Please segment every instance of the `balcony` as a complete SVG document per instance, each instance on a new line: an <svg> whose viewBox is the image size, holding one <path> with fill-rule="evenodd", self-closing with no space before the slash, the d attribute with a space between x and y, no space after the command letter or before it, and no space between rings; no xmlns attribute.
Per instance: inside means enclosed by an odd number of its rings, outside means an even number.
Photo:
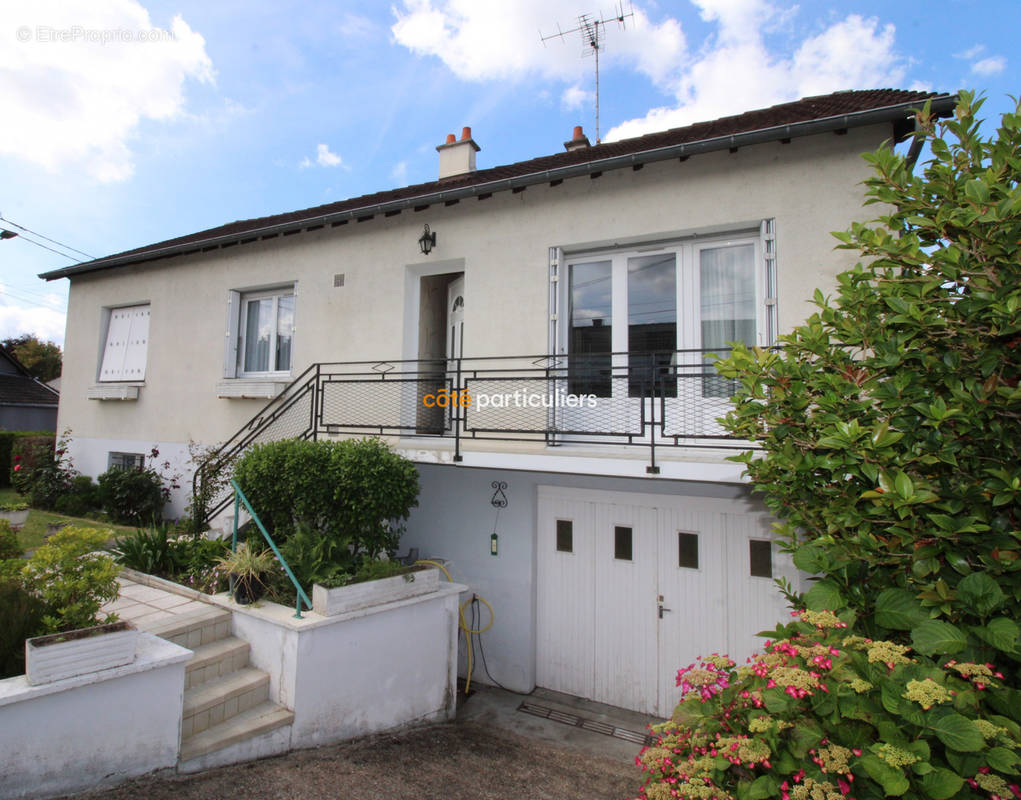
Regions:
<svg viewBox="0 0 1021 800"><path fill-rule="evenodd" d="M700 350L647 353L588 353L580 355L514 356L441 360L400 360L313 364L222 447L215 458L220 465L230 464L253 444L289 438L326 439L353 436L382 436L417 460L438 460L467 465L513 467L512 461L484 459L481 454L541 457L549 459L591 457L627 460L632 467L644 463L644 474L659 475L664 455L709 462L748 448L750 443L732 438L716 420L730 411L734 382L720 377L713 366L716 355Z"/></svg>

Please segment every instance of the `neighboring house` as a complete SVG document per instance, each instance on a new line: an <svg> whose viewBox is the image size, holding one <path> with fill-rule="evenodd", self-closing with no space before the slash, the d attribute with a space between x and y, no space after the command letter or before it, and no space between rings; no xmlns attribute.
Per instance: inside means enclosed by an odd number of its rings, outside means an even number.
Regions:
<svg viewBox="0 0 1021 800"><path fill-rule="evenodd" d="M0 429L12 431L56 431L59 391L36 379L6 348L0 347Z"/></svg>
<svg viewBox="0 0 1021 800"><path fill-rule="evenodd" d="M75 466L94 475L153 446L183 465L188 441L229 444L236 454L253 442L295 436L379 435L419 464L422 492L401 547L450 561L454 575L494 605L496 622L483 638L491 678L524 692L538 685L630 708L668 714L676 699L675 671L701 654L724 650L742 659L758 645L752 634L773 626L786 612L772 579L799 576L771 540L770 521L727 456L742 448L717 425L731 390L705 357L735 340L765 346L808 316L813 289L827 290L855 256L835 249L830 233L880 212L863 206L864 153L914 130L914 110L931 98L935 111L949 114L954 98L913 91L879 90L835 93L629 140L591 146L579 128L560 154L490 169L475 169L477 146L468 129L440 146L439 180L295 212L231 224L44 274L71 280L60 426L72 429ZM467 408L443 408L444 390L471 394Z"/></svg>

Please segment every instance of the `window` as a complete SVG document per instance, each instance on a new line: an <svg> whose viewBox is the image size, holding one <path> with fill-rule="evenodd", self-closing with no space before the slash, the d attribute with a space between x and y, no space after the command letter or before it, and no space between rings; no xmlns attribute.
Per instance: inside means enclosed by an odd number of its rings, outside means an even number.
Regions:
<svg viewBox="0 0 1021 800"><path fill-rule="evenodd" d="M624 526L616 526L614 530L614 558L618 560L624 560L629 561L633 560L633 528Z"/></svg>
<svg viewBox="0 0 1021 800"><path fill-rule="evenodd" d="M678 566L682 568L699 569L699 538L697 533L678 532Z"/></svg>
<svg viewBox="0 0 1021 800"><path fill-rule="evenodd" d="M558 348L568 354L568 392L575 394L591 394L601 398L650 396L654 385L664 398L678 398L678 382L668 379L677 367L679 377L699 377L697 389L703 398L730 397L734 385L714 374L712 362L697 351L722 353L730 342L769 346L775 330L775 252L772 220L766 220L757 230L689 237L683 240L569 256L565 259L567 274L561 302L568 309L558 332Z"/></svg>
<svg viewBox="0 0 1021 800"><path fill-rule="evenodd" d="M559 552L573 553L573 521L558 519L556 522L556 550Z"/></svg>
<svg viewBox="0 0 1021 800"><path fill-rule="evenodd" d="M749 544L750 566L750 575L754 577L773 578L771 552L771 542L767 540L750 540Z"/></svg>
<svg viewBox="0 0 1021 800"><path fill-rule="evenodd" d="M99 377L99 382L132 381L141 381L145 378L149 329L150 307L147 303L133 306L114 308L110 309Z"/></svg>
<svg viewBox="0 0 1021 800"><path fill-rule="evenodd" d="M295 306L295 291L293 285L273 289L245 292L231 291L230 299L227 352L225 358L225 377L253 377L289 374L292 366Z"/></svg>
<svg viewBox="0 0 1021 800"><path fill-rule="evenodd" d="M144 468L145 462L145 458L144 454L136 453L114 452L109 452L108 457L108 469L140 469Z"/></svg>

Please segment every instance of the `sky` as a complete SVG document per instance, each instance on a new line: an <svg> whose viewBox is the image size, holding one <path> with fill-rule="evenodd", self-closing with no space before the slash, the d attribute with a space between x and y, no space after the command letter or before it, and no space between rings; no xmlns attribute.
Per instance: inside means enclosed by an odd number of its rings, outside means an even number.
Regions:
<svg viewBox="0 0 1021 800"><path fill-rule="evenodd" d="M225 0L0 0L0 226L21 235L0 241L0 339L27 333L63 344L68 281L40 281L38 273L237 220L295 210L437 178L439 143L471 125L480 169L559 152L577 124L595 140L594 63L577 32L579 14L607 19L600 57L600 136L606 142L838 90L886 87L940 91L975 89L988 96L983 110L989 134L1021 89L1016 39L1021 16L1018 0L916 0L847 2L764 0L625 0L623 7L601 0L395 0L391 3Z"/></svg>

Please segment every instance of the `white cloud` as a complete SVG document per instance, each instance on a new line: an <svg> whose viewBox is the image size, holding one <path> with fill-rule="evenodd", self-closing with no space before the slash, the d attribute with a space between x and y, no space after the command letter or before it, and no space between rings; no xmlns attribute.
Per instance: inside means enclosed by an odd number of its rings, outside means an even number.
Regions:
<svg viewBox="0 0 1021 800"><path fill-rule="evenodd" d="M881 26L877 19L852 15L803 40L792 53L775 53L768 48L761 31L774 19L787 13L762 0L696 0L706 21L717 24L717 30L704 49L684 64L677 74L674 105L653 109L642 118L627 121L613 128L604 138L614 140L684 125L838 90L900 85L905 76L904 62L895 49L895 28L891 25Z"/></svg>
<svg viewBox="0 0 1021 800"><path fill-rule="evenodd" d="M339 26L339 30L344 36L354 39L361 39L368 38L375 34L377 27L375 23L367 17L350 13L346 13L343 20Z"/></svg>
<svg viewBox="0 0 1021 800"><path fill-rule="evenodd" d="M147 10L136 0L15 0L4 4L4 25L0 37L0 94L4 99L4 118L17 120L19 124L6 126L0 141L0 153L23 159L55 171L66 165L83 165L88 173L101 181L123 181L133 174L134 166L128 142L143 119L166 121L182 115L184 107L184 85L189 80L212 83L214 75L203 37L189 27L180 15L173 18L168 32L154 25Z"/></svg>
<svg viewBox="0 0 1021 800"><path fill-rule="evenodd" d="M574 81L591 69L578 55L582 41L579 33L565 34L563 41L554 38L542 48L538 28L548 35L556 33L558 22L564 31L576 27L578 7L569 0L402 0L401 6L393 9L397 20L390 30L398 43L421 55L437 57L460 78L471 81L515 79L534 74L559 80ZM625 63L658 83L669 76L684 51L684 42L679 23L672 19L656 25L638 8L634 8L634 17L626 20L627 32L616 35L614 22L608 26L607 45L603 58L608 64Z"/></svg>
<svg viewBox="0 0 1021 800"><path fill-rule="evenodd" d="M561 99L561 105L568 110L574 110L582 108L592 103L594 99L594 93L587 91L576 85L574 85L565 90Z"/></svg>
<svg viewBox="0 0 1021 800"><path fill-rule="evenodd" d="M407 161L402 160L397 163L391 171L390 176L392 180L401 185L407 184L407 170L408 166Z"/></svg>
<svg viewBox="0 0 1021 800"><path fill-rule="evenodd" d="M66 298L53 294L48 294L44 302L55 307L19 305L20 299L12 297L5 286L0 285L0 339L14 337L29 333L44 341L52 341L63 347L66 319L66 313L62 308Z"/></svg>
<svg viewBox="0 0 1021 800"><path fill-rule="evenodd" d="M982 44L977 44L967 50L959 52L954 54L954 58L965 60L971 60L977 57L985 51L985 46Z"/></svg>
<svg viewBox="0 0 1021 800"><path fill-rule="evenodd" d="M1006 58L999 56L995 56L983 59L971 65L971 72L983 76L992 76L1003 72L1006 67Z"/></svg>
<svg viewBox="0 0 1021 800"><path fill-rule="evenodd" d="M327 167L336 167L342 165L342 158L337 154L331 152L327 144L317 144L316 157L314 162L309 157L305 157L299 164L299 168L306 168L311 167L314 163L320 166Z"/></svg>

